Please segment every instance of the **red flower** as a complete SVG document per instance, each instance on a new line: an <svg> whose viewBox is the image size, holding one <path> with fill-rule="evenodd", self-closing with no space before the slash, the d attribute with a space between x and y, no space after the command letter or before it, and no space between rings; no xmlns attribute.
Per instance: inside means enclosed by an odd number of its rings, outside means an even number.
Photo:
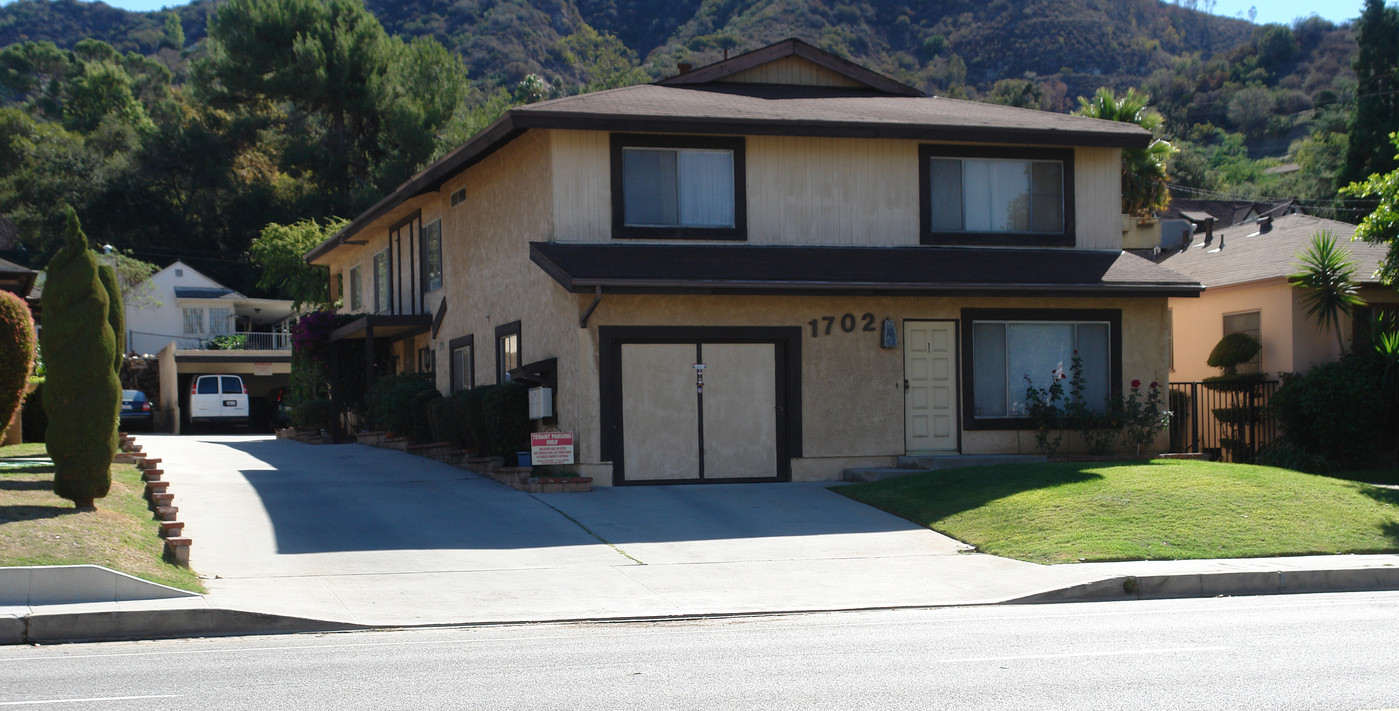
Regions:
<svg viewBox="0 0 1399 711"><path fill-rule="evenodd" d="M1142 382L1138 379L1131 380L1131 388L1135 389L1139 388Z"/></svg>
<svg viewBox="0 0 1399 711"><path fill-rule="evenodd" d="M1159 383L1155 381L1152 381L1149 386L1150 388L1154 389L1159 387Z"/></svg>

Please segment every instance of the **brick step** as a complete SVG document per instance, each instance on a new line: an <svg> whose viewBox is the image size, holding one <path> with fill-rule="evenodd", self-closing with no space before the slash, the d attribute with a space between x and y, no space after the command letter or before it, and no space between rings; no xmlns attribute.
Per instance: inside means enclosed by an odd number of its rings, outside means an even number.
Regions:
<svg viewBox="0 0 1399 711"><path fill-rule="evenodd" d="M143 480L150 482L151 481L161 481L163 477L163 469L147 469L143 471L142 476Z"/></svg>
<svg viewBox="0 0 1399 711"><path fill-rule="evenodd" d="M177 565L184 567L189 567L189 551L193 541L187 537L179 536L165 539L165 551L167 556Z"/></svg>
<svg viewBox="0 0 1399 711"><path fill-rule="evenodd" d="M170 482L164 481L145 481L145 488L148 495L162 494L167 492Z"/></svg>
<svg viewBox="0 0 1399 711"><path fill-rule="evenodd" d="M160 506L155 508L155 514L156 518L162 521L175 521L179 510L178 507L172 506Z"/></svg>
<svg viewBox="0 0 1399 711"><path fill-rule="evenodd" d="M184 526L183 522L171 520L172 521L161 521L160 524L161 535L168 538L180 536Z"/></svg>
<svg viewBox="0 0 1399 711"><path fill-rule="evenodd" d="M168 492L164 492L162 493L155 493L151 494L150 499L154 505L158 509L162 507L171 507L173 500L173 494Z"/></svg>
<svg viewBox="0 0 1399 711"><path fill-rule="evenodd" d="M162 461L160 458L145 457L138 463L138 467L142 469L153 469L158 468Z"/></svg>

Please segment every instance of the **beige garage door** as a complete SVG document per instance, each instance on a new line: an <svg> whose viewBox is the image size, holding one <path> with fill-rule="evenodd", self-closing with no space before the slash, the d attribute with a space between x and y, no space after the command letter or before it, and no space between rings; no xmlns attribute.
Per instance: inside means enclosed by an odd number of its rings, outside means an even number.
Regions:
<svg viewBox="0 0 1399 711"><path fill-rule="evenodd" d="M621 348L622 382L623 469L626 481L724 481L778 478L777 446L778 430L776 351L773 343L686 343L678 344L624 344ZM695 364L703 364L702 385Z"/></svg>

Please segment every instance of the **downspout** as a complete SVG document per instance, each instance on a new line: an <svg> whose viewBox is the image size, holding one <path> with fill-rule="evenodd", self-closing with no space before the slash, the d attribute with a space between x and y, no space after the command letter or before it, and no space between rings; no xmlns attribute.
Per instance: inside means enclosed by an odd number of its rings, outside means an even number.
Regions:
<svg viewBox="0 0 1399 711"><path fill-rule="evenodd" d="M586 329L589 321L590 317L598 306L600 302L602 294L602 286L595 286L594 297L592 301L580 318L580 328Z"/></svg>

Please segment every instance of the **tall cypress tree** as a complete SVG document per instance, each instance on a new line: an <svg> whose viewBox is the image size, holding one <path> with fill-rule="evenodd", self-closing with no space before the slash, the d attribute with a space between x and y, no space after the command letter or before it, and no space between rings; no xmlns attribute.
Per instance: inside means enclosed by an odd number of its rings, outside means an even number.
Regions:
<svg viewBox="0 0 1399 711"><path fill-rule="evenodd" d="M124 306L117 275L114 267L107 263L100 263L98 275L102 285L108 295L108 308L107 319L113 333L115 346L114 369L119 379L122 364L124 359L125 337Z"/></svg>
<svg viewBox="0 0 1399 711"><path fill-rule="evenodd" d="M1383 0L1366 0L1363 12L1357 23L1357 39L1358 51L1354 66L1357 76L1356 102L1350 128L1349 141L1345 163L1338 177L1341 186L1364 179L1374 173L1386 173L1399 167L1387 138L1389 134L1399 130L1399 8L1386 7Z"/></svg>
<svg viewBox="0 0 1399 711"><path fill-rule="evenodd" d="M73 501L78 508L92 508L94 499L106 496L110 487L110 465L118 445L117 425L120 403L120 386L114 366L117 350L110 317L111 295L103 284L96 255L91 251L74 210L67 209L66 243L50 261L42 300L44 319L41 339L47 374L42 400L49 420L45 444L55 466L54 492L59 496Z"/></svg>

